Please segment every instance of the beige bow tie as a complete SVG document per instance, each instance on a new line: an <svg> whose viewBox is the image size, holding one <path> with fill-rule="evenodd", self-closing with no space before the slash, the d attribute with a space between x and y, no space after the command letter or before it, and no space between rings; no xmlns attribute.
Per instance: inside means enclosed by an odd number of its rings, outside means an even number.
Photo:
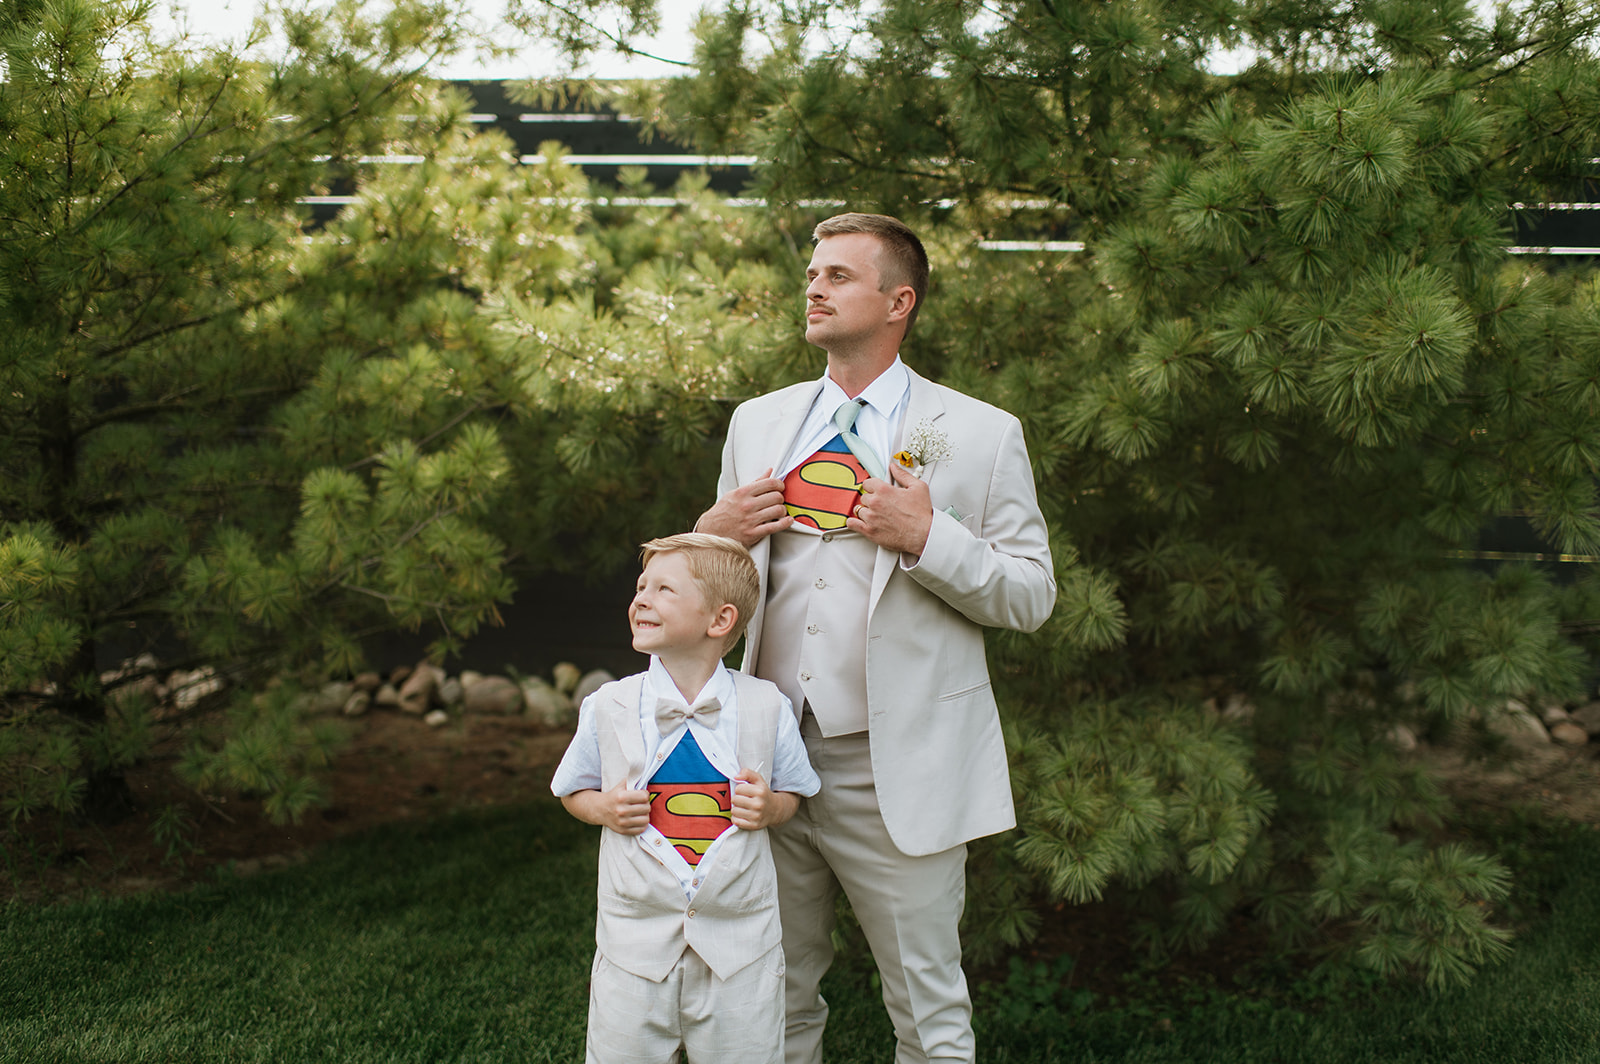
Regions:
<svg viewBox="0 0 1600 1064"><path fill-rule="evenodd" d="M716 697L709 697L697 702L691 707L685 707L681 701L662 697L657 699L655 717L661 735L667 736L688 720L692 719L709 729L715 729L722 705Z"/></svg>

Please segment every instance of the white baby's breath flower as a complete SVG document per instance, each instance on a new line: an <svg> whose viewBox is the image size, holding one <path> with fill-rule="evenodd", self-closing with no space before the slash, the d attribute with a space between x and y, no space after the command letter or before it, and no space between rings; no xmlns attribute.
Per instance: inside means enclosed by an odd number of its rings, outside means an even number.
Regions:
<svg viewBox="0 0 1600 1064"><path fill-rule="evenodd" d="M924 419L915 426L908 435L905 449L916 463L923 466L942 461L950 461L953 457L953 450L945 434L934 428L931 421Z"/></svg>

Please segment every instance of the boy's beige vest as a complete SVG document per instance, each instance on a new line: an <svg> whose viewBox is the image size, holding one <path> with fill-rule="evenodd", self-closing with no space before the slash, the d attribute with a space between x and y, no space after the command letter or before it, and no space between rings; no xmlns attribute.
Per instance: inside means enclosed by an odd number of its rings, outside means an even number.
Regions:
<svg viewBox="0 0 1600 1064"><path fill-rule="evenodd" d="M596 939L599 952L618 967L654 982L666 978L687 945L721 978L725 980L781 943L776 897L776 878L767 831L744 832L732 827L718 842L715 859L706 866L696 895L687 902L677 877L648 852L642 838L603 829L599 860ZM606 684L596 692L596 721L600 750L602 791L644 773L645 750L638 713L643 674ZM773 769L780 696L772 684L733 672L737 702L737 754L740 768L757 768L769 780Z"/></svg>

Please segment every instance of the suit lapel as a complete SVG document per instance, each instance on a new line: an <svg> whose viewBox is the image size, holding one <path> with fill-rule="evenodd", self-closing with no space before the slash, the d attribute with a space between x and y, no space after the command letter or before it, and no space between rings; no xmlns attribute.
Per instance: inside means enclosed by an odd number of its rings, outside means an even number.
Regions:
<svg viewBox="0 0 1600 1064"><path fill-rule="evenodd" d="M902 446L913 428L924 421L936 424L945 411L944 404L936 386L907 367L909 382L907 403L900 429ZM875 561L869 600L868 617L869 622L885 587L898 564L899 554L879 547ZM930 486L938 464L923 470L922 480Z"/></svg>
<svg viewBox="0 0 1600 1064"><path fill-rule="evenodd" d="M611 747L619 763L626 766L628 782L644 774L646 763L644 743L639 718L639 702L643 681L641 675L626 678L615 685L610 697L610 704L597 723L597 733L601 745L602 765L607 764L606 747ZM617 780L604 781L606 790L615 785Z"/></svg>
<svg viewBox="0 0 1600 1064"><path fill-rule="evenodd" d="M753 451L756 460L753 465L739 470L746 480L753 479L770 467L775 474L794 445L796 438L815 399L823 385L819 378L810 387L798 388L779 407L776 419L768 430L759 434L759 448ZM770 557L770 537L766 537L749 549L760 578L761 592L756 609L747 628L746 647L742 671L754 673L760 645L768 585L768 568Z"/></svg>

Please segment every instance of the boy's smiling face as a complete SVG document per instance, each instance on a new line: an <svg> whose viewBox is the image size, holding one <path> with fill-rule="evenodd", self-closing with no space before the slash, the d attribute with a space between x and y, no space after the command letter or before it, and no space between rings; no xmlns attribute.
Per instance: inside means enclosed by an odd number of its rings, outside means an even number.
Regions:
<svg viewBox="0 0 1600 1064"><path fill-rule="evenodd" d="M685 556L681 551L669 551L652 556L640 576L628 613L634 650L643 653L669 656L675 651L702 649L707 639L712 638L710 630L717 622L720 604L709 604L692 574Z"/></svg>

